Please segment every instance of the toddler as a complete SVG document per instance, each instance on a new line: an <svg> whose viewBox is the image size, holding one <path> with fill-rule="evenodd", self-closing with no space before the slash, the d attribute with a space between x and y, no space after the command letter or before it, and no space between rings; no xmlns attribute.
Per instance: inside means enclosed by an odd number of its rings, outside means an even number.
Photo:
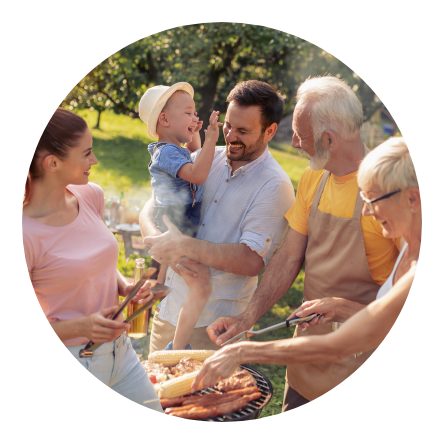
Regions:
<svg viewBox="0 0 444 444"><path fill-rule="evenodd" d="M200 155L193 164L191 153L201 147L199 132L203 123L198 119L193 98L194 90L187 82L179 82L170 87L159 85L147 90L140 101L139 108L139 116L147 126L148 134L151 138L157 138L158 142L150 144L148 148L152 158L149 167L155 200L153 215L157 227L162 233L168 230L162 218L166 214L173 224L184 234L194 237L197 233L200 216L200 210L202 195L202 187L210 171L219 134L219 127L223 124L218 122L219 112L213 111ZM173 341L165 349L190 349L188 341L206 302L212 291L211 278L208 266L201 264L192 264L199 277L183 276L190 290L188 295L181 308ZM164 283L166 267L162 267L157 282ZM180 146L186 143L186 148Z"/></svg>

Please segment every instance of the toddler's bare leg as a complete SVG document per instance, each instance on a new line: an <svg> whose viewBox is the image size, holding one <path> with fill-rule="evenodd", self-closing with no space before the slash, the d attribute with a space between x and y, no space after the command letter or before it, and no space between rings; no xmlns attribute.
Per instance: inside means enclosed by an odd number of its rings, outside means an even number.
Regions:
<svg viewBox="0 0 444 444"><path fill-rule="evenodd" d="M168 268L168 265L164 264L166 265L160 265L160 269L158 272L158 276L156 280L156 282L160 284L164 284L166 276L166 272Z"/></svg>
<svg viewBox="0 0 444 444"><path fill-rule="evenodd" d="M197 278L183 275L183 277L189 288L189 293L181 308L179 315L178 322L173 342L173 350L185 349L188 344L192 332L196 324L205 304L209 298L212 291L211 277L208 265L200 264L193 264L193 268L198 274Z"/></svg>

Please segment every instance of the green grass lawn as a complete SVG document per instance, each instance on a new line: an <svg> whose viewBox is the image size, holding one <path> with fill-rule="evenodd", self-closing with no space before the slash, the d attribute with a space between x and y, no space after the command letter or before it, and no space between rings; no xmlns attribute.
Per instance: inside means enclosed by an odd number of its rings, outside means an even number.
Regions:
<svg viewBox="0 0 444 444"><path fill-rule="evenodd" d="M151 197L150 175L147 167L150 159L147 146L152 140L147 137L145 125L138 119L106 112L101 115L101 130L93 129L96 121L96 113L80 110L79 114L86 119L93 135L93 150L98 160L98 165L93 167L90 180L101 186L104 190L106 198L112 195L119 195L120 191L124 192L125 198L137 201L142 205ZM281 322L286 319L297 306L301 304L304 279L303 270L287 293L255 325L255 330ZM309 165L307 159L291 152L292 147L283 147L270 144L270 152L287 173L296 191L303 170ZM253 364L255 368L263 372L272 382L274 389L274 396L270 403L263 411L261 417L273 415L281 412L282 401L285 382L285 367L272 365L261 365ZM133 276L135 256L131 256L127 263L124 256L123 241L119 241L120 253L118 264L119 270L126 276ZM265 341L292 337L294 329L283 328L260 336L256 340ZM148 346L147 339L140 344L147 350ZM148 266L150 259L146 257Z"/></svg>

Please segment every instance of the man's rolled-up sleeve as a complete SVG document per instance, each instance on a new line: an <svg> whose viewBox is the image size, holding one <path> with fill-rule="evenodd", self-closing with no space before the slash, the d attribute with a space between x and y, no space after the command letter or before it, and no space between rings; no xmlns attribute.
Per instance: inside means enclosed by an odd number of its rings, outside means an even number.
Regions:
<svg viewBox="0 0 444 444"><path fill-rule="evenodd" d="M269 262L275 249L280 246L288 223L284 216L294 203L295 197L293 186L280 178L275 178L260 190L257 197L248 210L241 227L242 233L239 243L243 243L263 258L265 267Z"/></svg>

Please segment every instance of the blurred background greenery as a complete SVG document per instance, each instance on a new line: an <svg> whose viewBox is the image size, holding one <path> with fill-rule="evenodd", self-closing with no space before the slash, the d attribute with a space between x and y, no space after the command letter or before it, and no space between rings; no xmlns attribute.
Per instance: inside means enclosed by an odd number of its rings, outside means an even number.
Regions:
<svg viewBox="0 0 444 444"><path fill-rule="evenodd" d="M88 109L98 111L94 126L101 128L103 111L112 109L114 113L127 115L134 118L138 118L138 101L148 88L157 85L171 85L180 81L189 82L195 90L196 107L206 129L212 108L225 113L227 105L225 98L238 81L256 79L268 82L281 92L286 98L284 116L291 114L294 106L294 98L298 85L308 77L330 74L344 79L356 93L363 105L364 121L376 123L377 135L369 128L367 145L373 147L383 131L395 133L398 128L389 113L370 87L354 72L335 57L313 44L295 36L271 28L241 23L204 23L174 28L144 38L120 50L106 59L84 77L62 102L62 106L72 109ZM219 143L224 144L222 136Z"/></svg>
<svg viewBox="0 0 444 444"><path fill-rule="evenodd" d="M298 37L269 28L241 23L207 23L174 28L144 38L120 50L106 59L84 77L66 97L60 105L83 116L92 130L94 152L98 159L98 165L93 167L90 179L104 189L106 198L124 193L126 201L140 209L151 196L150 174L147 167L150 159L147 146L152 140L148 138L145 126L138 117L138 102L148 88L159 84L170 85L180 81L187 81L194 87L196 108L206 128L211 109L220 110L222 122L227 108L226 97L238 81L257 79L268 82L285 96L284 118L274 139L269 145L272 154L289 176L296 192L300 177L309 162L291 147L291 116L295 103L294 98L298 86L308 77L330 74L345 80L362 101L365 121L361 135L365 143L371 148L390 135L399 133L396 124L383 104L372 90L358 75L337 59L320 48ZM303 270L285 296L260 319L254 328L259 329L285 320L302 301L304 274ZM285 366L253 365L270 378L276 394L261 416L280 414L285 380ZM135 255L125 260L122 239L118 238L120 249L118 268L126 276L133 277ZM257 337L262 341L292 337L293 329L282 329ZM146 357L149 341L148 337L140 342L145 351L142 359ZM218 144L225 145L222 132Z"/></svg>

